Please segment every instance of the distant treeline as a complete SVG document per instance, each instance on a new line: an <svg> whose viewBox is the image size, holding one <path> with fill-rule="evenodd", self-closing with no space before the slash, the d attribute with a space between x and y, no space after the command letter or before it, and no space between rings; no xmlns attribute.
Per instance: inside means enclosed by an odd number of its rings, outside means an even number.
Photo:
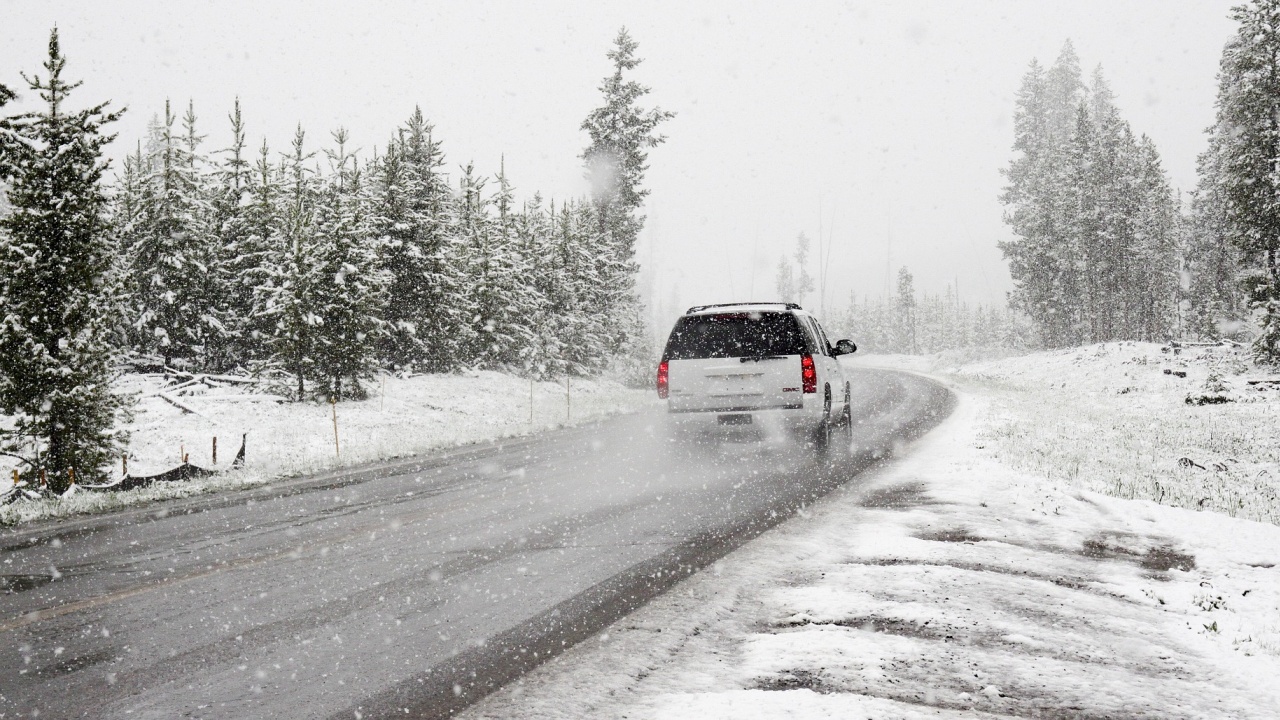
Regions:
<svg viewBox="0 0 1280 720"><path fill-rule="evenodd" d="M851 296L847 306L830 319L833 332L854 339L860 350L881 353L929 354L962 349L1023 351L1035 344L1034 331L1024 315L999 305L976 304L958 301L953 288L949 288L941 295L915 294L913 275L905 268L899 270L897 293L888 299Z"/></svg>

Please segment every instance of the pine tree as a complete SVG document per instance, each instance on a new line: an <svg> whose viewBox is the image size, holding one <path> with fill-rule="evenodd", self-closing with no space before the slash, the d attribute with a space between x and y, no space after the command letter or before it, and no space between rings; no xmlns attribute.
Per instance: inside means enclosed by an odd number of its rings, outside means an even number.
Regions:
<svg viewBox="0 0 1280 720"><path fill-rule="evenodd" d="M159 354L167 365L177 360L203 370L214 364L227 328L213 307L222 293L218 283L216 246L209 225L209 210L202 176L204 160L196 152L201 138L195 134L195 114L189 110L184 120L186 135L175 133L176 117L167 101L163 118L155 124L145 163L140 217L127 249L136 286L133 304L136 349Z"/></svg>
<svg viewBox="0 0 1280 720"><path fill-rule="evenodd" d="M281 173L272 161L269 147L265 139L251 173L248 177L247 204L243 212L243 243L231 264L236 308L248 307L235 320L235 336L238 360L260 369L273 358L279 319L276 307L286 275L285 268L289 257L286 228L283 219Z"/></svg>
<svg viewBox="0 0 1280 720"><path fill-rule="evenodd" d="M775 277L775 287L780 301L785 302L796 302L797 293L794 272L791 263L784 254L779 261Z"/></svg>
<svg viewBox="0 0 1280 720"><path fill-rule="evenodd" d="M462 309L459 270L450 240L452 199L447 177L441 170L445 161L440 143L433 138L433 126L424 119L421 109L417 107L377 165L372 216L376 232L383 241L383 267L390 275L389 299L386 310L387 333L383 341L381 356L393 368L441 372L456 369L462 354L458 332L468 319Z"/></svg>
<svg viewBox="0 0 1280 720"><path fill-rule="evenodd" d="M634 288L636 275L635 246L645 218L639 212L649 191L642 186L647 166L648 151L665 141L665 136L656 132L658 126L675 115L657 108L645 109L639 104L651 89L626 76L643 61L635 55L638 45L622 27L606 57L613 62L613 73L604 79L600 88L605 102L590 113L581 126L589 134L590 144L582 154L591 191L592 204L602 247L612 259L611 268L615 271L604 281L611 292L606 299L611 304L596 310L613 318L618 328L633 327L643 315ZM643 344L621 332L610 345L609 353L618 353L626 346L639 347Z"/></svg>
<svg viewBox="0 0 1280 720"><path fill-rule="evenodd" d="M590 113L581 126L589 135L591 143L583 154L601 232L613 242L620 259L629 262L634 258L634 246L644 220L638 213L649 191L642 186L649 150L665 141L666 137L655 132L660 123L674 117L673 113L654 108L646 110L639 105L640 101L651 89L624 76L643 61L635 56L638 45L623 27L614 40L614 48L606 54L615 67L613 73L603 81L600 89L604 96L604 104Z"/></svg>
<svg viewBox="0 0 1280 720"><path fill-rule="evenodd" d="M311 253L315 260L310 294L315 319L310 329L315 377L322 382L329 397L335 400L364 398L365 393L360 381L372 378L376 370L377 342L381 331L386 282L385 274L378 265L377 241L363 213L362 178L357 161L347 150L348 133L341 129L333 133L335 148L326 153L330 161L331 172L317 200L314 229L314 248Z"/></svg>
<svg viewBox="0 0 1280 720"><path fill-rule="evenodd" d="M228 147L218 151L223 157L214 173L210 205L212 242L215 253L210 272L214 277L213 285L221 290L214 299L214 314L225 323L224 343L220 344L209 363L214 369L227 370L259 354L253 331L255 288L261 277L260 263L264 260L264 248L253 240L248 206L252 195L252 166L245 154L246 142L239 98L228 117L232 132L232 142Z"/></svg>
<svg viewBox="0 0 1280 720"><path fill-rule="evenodd" d="M1156 149L1150 138L1145 135L1139 140L1137 178L1138 193L1137 204L1138 212L1134 222L1134 241L1129 283L1132 313L1132 327L1128 337L1150 342L1166 340L1175 332L1179 277L1177 242L1181 220L1176 202Z"/></svg>
<svg viewBox="0 0 1280 720"><path fill-rule="evenodd" d="M918 353L919 349L917 334L917 303L915 295L913 276L905 266L899 269L897 285L897 294L895 298L895 333L899 352Z"/></svg>
<svg viewBox="0 0 1280 720"><path fill-rule="evenodd" d="M798 304L803 304L805 296L815 289L814 280L807 270L807 266L810 249L810 239L802 232L797 236L795 253L794 257L798 271L795 277L794 293Z"/></svg>
<svg viewBox="0 0 1280 720"><path fill-rule="evenodd" d="M0 220L0 410L16 419L13 428L2 436L5 452L27 454L35 445L35 457L24 458L32 467L47 471L50 488L57 493L66 488L72 476L94 479L120 448L123 437L116 429L117 416L126 409L125 399L112 390L115 333L119 326L119 279L114 260L118 252L107 222L108 201L101 182L108 164L102 150L113 138L102 130L120 116L104 103L76 112L66 108L68 94L80 85L62 79L65 65L56 28L50 33L44 79L38 74L26 80L46 105L41 112L6 118L0 148L0 177L7 178L11 214Z"/></svg>
<svg viewBox="0 0 1280 720"><path fill-rule="evenodd" d="M1239 25L1237 33L1224 47L1220 68L1216 118L1211 142L1229 238L1243 254L1246 263L1245 286L1250 306L1260 321L1252 352L1259 361L1280 362L1280 202L1280 173L1276 172L1275 161L1280 155L1280 61L1280 0L1256 0L1232 9L1231 16Z"/></svg>
<svg viewBox="0 0 1280 720"><path fill-rule="evenodd" d="M482 233L478 233L476 248L484 250L473 256L473 268L469 274L481 286L472 294L476 301L475 313L480 319L476 327L477 347L482 364L494 367L514 368L521 365L523 350L533 343L534 316L540 310L538 292L530 286L528 256L521 246L514 204L514 191L506 175L504 160L497 178L498 191L487 204L495 213L491 218L485 213ZM464 197L474 181L469 179L469 166L462 182Z"/></svg>
<svg viewBox="0 0 1280 720"><path fill-rule="evenodd" d="M557 369L555 360L563 354L559 341L560 318L552 311L551 298L556 295L560 282L554 247L554 212L544 208L541 196L535 193L532 199L525 203L515 222L516 241L524 260L524 277L526 281L522 295L522 305L529 337L527 345L521 349L520 365L529 377L544 378L554 375Z"/></svg>
<svg viewBox="0 0 1280 720"><path fill-rule="evenodd" d="M1048 74L1033 62L1018 97L1015 119L1015 157L1005 173L1009 183L1000 199L1009 209L1006 218L1017 239L1001 244L1015 282L1010 305L1031 317L1042 343L1051 347L1124 339L1151 339L1169 335L1176 299L1171 286L1176 276L1176 206L1153 144L1145 138L1140 144L1121 115L1099 67L1087 88L1080 79L1079 63L1069 42Z"/></svg>
<svg viewBox="0 0 1280 720"><path fill-rule="evenodd" d="M1014 123L1014 158L1004 173L1008 183L1000 200L1009 208L1005 218L1016 236L1016 240L1000 242L1000 247L1008 262L1015 287L1010 297L1011 304L1027 313L1039 329L1044 343L1050 347L1069 343L1070 313L1062 303L1061 263L1058 256L1066 247L1065 219L1058 190L1064 183L1058 179L1066 166L1061 123L1052 120L1049 77L1034 59L1018 93Z"/></svg>
<svg viewBox="0 0 1280 720"><path fill-rule="evenodd" d="M1240 276L1245 263L1243 253L1233 241L1226 204L1225 187L1222 181L1222 133L1212 128L1209 146L1197 159L1198 183L1190 203L1190 211L1183 233L1181 280L1183 297L1186 305L1185 322L1187 329L1195 336L1212 339L1237 335L1244 326L1246 311Z"/></svg>
<svg viewBox="0 0 1280 720"><path fill-rule="evenodd" d="M280 198L280 210L275 215L276 227L271 230L276 254L268 265L270 276L265 286L264 316L273 321L271 342L272 361L295 379L297 400L306 399L306 381L316 376L316 326L323 322L316 312L319 260L316 256L315 216L318 193L314 173L306 164L314 154L305 151L305 133L299 125L295 133L291 154L285 157L284 180Z"/></svg>

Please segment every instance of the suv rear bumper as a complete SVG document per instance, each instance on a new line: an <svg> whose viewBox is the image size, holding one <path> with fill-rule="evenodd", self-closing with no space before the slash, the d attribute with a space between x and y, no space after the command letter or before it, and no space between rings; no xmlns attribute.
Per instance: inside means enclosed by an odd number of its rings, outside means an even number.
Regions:
<svg viewBox="0 0 1280 720"><path fill-rule="evenodd" d="M773 430L799 431L814 429L823 420L823 399L819 396L809 395L800 402L780 406L762 407L728 405L711 409L685 409L673 404L668 404L667 421L674 431L695 433L722 431L728 429L739 431L752 426L766 432Z"/></svg>

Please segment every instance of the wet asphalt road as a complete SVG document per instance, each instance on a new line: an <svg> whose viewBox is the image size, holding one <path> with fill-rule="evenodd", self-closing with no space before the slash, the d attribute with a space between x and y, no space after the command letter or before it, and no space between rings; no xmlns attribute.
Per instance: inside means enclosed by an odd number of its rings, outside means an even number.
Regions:
<svg viewBox="0 0 1280 720"><path fill-rule="evenodd" d="M479 446L376 467L0 533L0 718L362 718L446 716L591 634L893 453L894 446L931 428L951 410L951 393L923 378L888 371L850 370L856 393L850 448L823 458L794 445L736 441L673 445L665 440L661 413L649 412L500 444Z"/></svg>

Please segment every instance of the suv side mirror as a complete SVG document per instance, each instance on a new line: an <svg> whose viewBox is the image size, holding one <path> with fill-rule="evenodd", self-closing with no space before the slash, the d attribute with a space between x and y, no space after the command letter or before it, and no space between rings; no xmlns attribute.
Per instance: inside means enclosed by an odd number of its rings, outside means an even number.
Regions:
<svg viewBox="0 0 1280 720"><path fill-rule="evenodd" d="M833 353L838 356L855 353L858 347L850 340L846 339L842 339L837 342Z"/></svg>

